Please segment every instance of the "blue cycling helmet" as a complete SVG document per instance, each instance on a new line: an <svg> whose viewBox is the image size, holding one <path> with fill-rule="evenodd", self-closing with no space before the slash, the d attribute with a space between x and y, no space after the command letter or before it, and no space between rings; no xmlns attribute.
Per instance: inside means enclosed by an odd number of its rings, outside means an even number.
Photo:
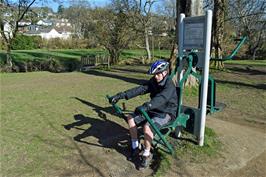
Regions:
<svg viewBox="0 0 266 177"><path fill-rule="evenodd" d="M148 74L152 74L152 75L163 72L164 71L168 69L169 63L161 59L156 61L150 66L149 72L148 70Z"/></svg>

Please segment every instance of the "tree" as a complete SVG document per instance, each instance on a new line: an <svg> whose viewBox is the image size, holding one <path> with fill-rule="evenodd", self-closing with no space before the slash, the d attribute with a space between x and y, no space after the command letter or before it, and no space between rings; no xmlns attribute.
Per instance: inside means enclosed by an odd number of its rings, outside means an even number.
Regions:
<svg viewBox="0 0 266 177"><path fill-rule="evenodd" d="M145 48L147 55L147 63L150 63L151 61L151 55L149 39L149 35L152 35L151 27L152 25L152 9L153 5L158 1L156 0L143 0L145 1L139 0L128 0L127 3L126 9L129 13L128 15L129 19L131 22L132 26L136 32L142 36L143 36L145 47L141 47L140 45L137 45L141 48Z"/></svg>
<svg viewBox="0 0 266 177"><path fill-rule="evenodd" d="M157 12L159 12L160 16L161 16L165 17L165 21L167 21L167 33L170 39L168 41L172 47L172 51L171 52L169 61L170 63L170 72L171 72L175 69L177 52L177 46L176 27L176 19L177 14L176 9L176 2L179 2L175 0L165 0L164 2L160 4L161 5L156 8L158 9ZM162 26L162 23L158 25ZM158 23L156 19L156 24Z"/></svg>
<svg viewBox="0 0 266 177"><path fill-rule="evenodd" d="M231 21L235 27L237 31L237 33L243 36L247 36L248 38L247 42L248 46L248 54L252 56L253 59L255 59L258 50L262 49L263 45L264 43L265 45L266 35L266 1L258 0L230 0L229 3L230 11L230 15L227 20Z"/></svg>
<svg viewBox="0 0 266 177"><path fill-rule="evenodd" d="M222 59L223 47L224 32L225 20L225 16L227 9L226 0L214 0L213 20L213 24L212 45L214 48L215 58L220 59ZM223 69L224 67L223 61L222 60L220 61L214 61L214 64L217 69Z"/></svg>
<svg viewBox="0 0 266 177"><path fill-rule="evenodd" d="M129 41L131 41L133 36L132 34L131 36L132 31L128 24L128 20L127 16L123 10L122 11L121 6L111 6L108 8L98 8L94 10L93 11L92 15L93 19L94 19L90 25L94 26L94 31L93 31L97 38L99 43L105 47L108 51L110 55L111 59L111 64L116 64L119 60L120 55L124 48L125 49L128 45Z"/></svg>
<svg viewBox="0 0 266 177"><path fill-rule="evenodd" d="M77 0L75 1L71 1L70 6L70 7L64 10L63 16L68 19L70 20L70 21L73 25L74 31L78 38L84 38L89 37L88 35L90 28L90 24L93 20L90 13L91 13L92 10L89 3L84 1Z"/></svg>
<svg viewBox="0 0 266 177"><path fill-rule="evenodd" d="M36 0L21 0L16 3L12 1L6 0L4 0L1 5L0 8L0 32L6 46L6 64L12 67L11 48L12 41L14 40L17 34L19 26L19 22L25 17L25 15L29 10Z"/></svg>
<svg viewBox="0 0 266 177"><path fill-rule="evenodd" d="M61 3L58 7L57 14L60 16L62 16L64 12L65 9L63 5Z"/></svg>

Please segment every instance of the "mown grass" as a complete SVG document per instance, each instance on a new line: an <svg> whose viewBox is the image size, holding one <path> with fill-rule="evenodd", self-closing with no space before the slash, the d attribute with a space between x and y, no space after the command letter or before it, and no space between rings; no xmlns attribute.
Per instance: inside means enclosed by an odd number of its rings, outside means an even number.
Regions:
<svg viewBox="0 0 266 177"><path fill-rule="evenodd" d="M155 176L165 176L164 174L170 169L174 159L188 159L193 162L197 162L198 163L203 162L207 159L209 159L217 157L222 148L222 145L218 138L214 130L206 126L205 131L204 142L204 146L200 147L200 146L189 141L183 140L177 142L174 140L169 140L176 146L175 151L174 158L173 158L168 154L167 154L163 151L158 151L159 158L160 164L155 174ZM195 141L195 137L188 133L183 131L182 138L187 139L189 139Z"/></svg>
<svg viewBox="0 0 266 177"><path fill-rule="evenodd" d="M65 131L64 125L73 123L75 116L81 114L94 120L102 120L99 116L99 112L103 112L107 118L122 126L124 122L105 110L110 106L105 98L106 94L113 94L118 92L135 86L142 81L150 78L145 73L148 66L133 66L116 67L109 71L104 71L98 70L87 73L72 72L72 73L56 73L43 72L21 73L0 73L1 83L1 132L0 136L1 154L1 175L6 176L62 176L63 170L76 176L79 172L80 166L84 165L84 161L87 169L89 162L96 164L93 154L86 155L84 160L84 154L90 152L90 146L86 146L82 149L80 143L75 142L72 138L94 125L86 123L71 131ZM233 109L233 111L240 112L242 117L249 116L251 113L253 117L260 117L265 120L263 104L261 104L266 96L261 94L260 90L248 85L239 86L239 84L229 83L224 82L217 86L217 93L228 105L228 110ZM182 142L181 146L177 148L176 154L187 157L199 162L205 158L211 156L215 156L219 150L220 145L213 130L206 128L205 146L202 148L188 142ZM160 165L156 174L160 175L166 170L174 159L166 154L162 154ZM132 110L146 100L149 96L142 96L126 102L127 109ZM185 93L186 97L197 98L197 89L185 89ZM95 143L98 137L94 136L88 141ZM256 96L256 99L249 99L254 96ZM246 95L247 91L249 94L248 98ZM102 130L99 126L97 130Z"/></svg>
<svg viewBox="0 0 266 177"><path fill-rule="evenodd" d="M231 60L225 61L225 64L236 64L243 65L258 66L266 66L266 59L262 60Z"/></svg>
<svg viewBox="0 0 266 177"><path fill-rule="evenodd" d="M11 54L12 58L15 60L21 61L42 60L46 60L50 58L51 57L61 60L78 59L82 56L100 54L108 54L108 50L98 49L94 48L96 49L47 49L25 50L13 50ZM142 56L146 56L146 54L145 50L135 49L125 49L121 54L121 60L127 59L130 58L139 58ZM229 60L224 62L226 63L224 64L230 64L251 65L258 65L265 66L266 64L266 60ZM169 58L171 51L169 50L154 50L154 58ZM6 51L0 50L0 60L4 60L6 56Z"/></svg>
<svg viewBox="0 0 266 177"><path fill-rule="evenodd" d="M72 122L75 115L80 114L100 119L97 114L97 110L109 106L105 97L106 94L113 94L126 89L136 86L141 80L150 78L146 74L140 73L129 73L131 72L122 73L118 71L109 72L99 71L90 74L74 72L70 73L60 73L58 74L46 72L18 73L0 73L1 79L1 161L2 169L1 174L4 176L49 176L55 173L58 173L58 169L70 170L71 163L77 163L70 157L77 157L76 153L78 144L72 138L78 134L80 130L66 132L63 126ZM149 96L142 96L127 102L127 109L132 110L137 106L143 103ZM81 129L88 129L88 123L79 127ZM105 113L111 119L116 120L115 116ZM162 161L162 167L167 166L168 162ZM85 104L78 100L83 100L88 103ZM102 76L100 73L106 73ZM142 69L146 70L146 66Z"/></svg>
<svg viewBox="0 0 266 177"><path fill-rule="evenodd" d="M16 61L22 61L43 60L47 60L52 57L53 58L59 60L73 60L80 59L81 56L91 55L102 54L108 54L108 50L98 49L48 49L38 49L34 50L13 50L11 53L12 58ZM130 58L139 58L142 56L146 56L145 51L143 50L124 50L121 54L121 60L127 59ZM170 51L168 50L155 50L155 58L165 57L169 57L170 55ZM0 51L0 57L1 61L5 59L6 57L5 51Z"/></svg>
<svg viewBox="0 0 266 177"><path fill-rule="evenodd" d="M205 146L201 147L195 144L187 142L188 141L181 141L180 147L176 149L176 154L178 157L187 156L192 157L194 161L199 161L197 162L204 161L206 157L206 155L210 157L213 156L217 155L220 150L222 145L218 139L218 138L214 130L206 126L205 131L204 141L204 145ZM191 138L191 134L184 133L183 137L186 138Z"/></svg>
<svg viewBox="0 0 266 177"><path fill-rule="evenodd" d="M0 173L4 176L51 176L49 170L53 171L59 168L68 168L61 164L67 163L66 158L70 156L75 156L75 143L71 139L78 133L69 134L64 130L62 125L73 122L73 116L79 113L92 116L96 115L92 108L83 104L75 98L86 100L93 104L105 107L107 103L105 99L105 94L119 91L112 87L112 84L120 84L123 89L133 84L120 83L116 80L111 78L103 79L96 77L88 77L88 75L80 73L73 73L55 74L44 72L38 73L16 74L1 74L1 165L2 169ZM104 86L101 85L104 79ZM86 128L85 124L82 128Z"/></svg>

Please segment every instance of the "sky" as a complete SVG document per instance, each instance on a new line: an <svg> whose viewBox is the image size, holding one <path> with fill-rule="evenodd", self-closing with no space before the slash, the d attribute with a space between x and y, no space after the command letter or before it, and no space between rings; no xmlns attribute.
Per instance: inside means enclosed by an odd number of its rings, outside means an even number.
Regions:
<svg viewBox="0 0 266 177"><path fill-rule="evenodd" d="M33 6L42 7L48 7L52 8L54 12L57 12L58 8L58 7L61 3L64 7L69 7L70 4L68 0L58 0L58 2L52 1L54 0L49 0L49 3L48 3L44 1L43 1L40 3L36 3L32 6L35 7ZM103 6L109 3L111 1L109 0L83 0L88 2L90 3L92 7L101 6Z"/></svg>

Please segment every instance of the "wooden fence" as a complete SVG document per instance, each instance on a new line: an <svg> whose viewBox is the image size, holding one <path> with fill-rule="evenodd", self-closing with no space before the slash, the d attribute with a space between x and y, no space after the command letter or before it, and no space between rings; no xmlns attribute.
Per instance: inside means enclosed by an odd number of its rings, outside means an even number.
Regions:
<svg viewBox="0 0 266 177"><path fill-rule="evenodd" d="M109 69L110 67L110 57L107 55L89 55L87 56L82 56L81 59L81 70L86 70L92 68L93 68L100 65L107 66Z"/></svg>

